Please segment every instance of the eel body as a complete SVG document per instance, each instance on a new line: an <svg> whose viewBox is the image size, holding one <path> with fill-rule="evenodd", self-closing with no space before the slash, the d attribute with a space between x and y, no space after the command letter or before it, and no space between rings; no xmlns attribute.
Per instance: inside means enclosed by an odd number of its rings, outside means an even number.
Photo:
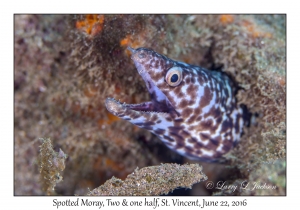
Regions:
<svg viewBox="0 0 300 210"><path fill-rule="evenodd" d="M243 110L237 103L234 93L236 89L228 76L221 72L207 70L201 67L196 66L173 60L150 49L144 48L139 48L135 49L129 48L132 53L132 58L139 73L146 85L151 97L151 101L146 102L139 104L127 104L121 103L112 98L107 98L105 103L108 111L117 116L151 132L158 136L169 148L190 159L206 161L216 161L232 149L233 146L239 141L244 124L243 114Z"/></svg>

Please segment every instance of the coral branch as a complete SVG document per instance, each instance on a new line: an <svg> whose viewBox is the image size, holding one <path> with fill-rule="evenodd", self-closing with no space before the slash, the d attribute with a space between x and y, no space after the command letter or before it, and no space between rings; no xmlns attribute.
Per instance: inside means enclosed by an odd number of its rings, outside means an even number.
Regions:
<svg viewBox="0 0 300 210"><path fill-rule="evenodd" d="M138 167L133 173L129 174L125 180L123 181L114 177L107 181L99 187L89 192L88 195L93 196L105 195L120 196L124 196L135 195L140 196L159 195L166 194L173 190L177 188L191 188L193 184L206 180L207 176L202 172L202 167L197 164L187 164L183 165L175 164L163 164L159 166L146 167L139 170L138 171Z"/></svg>
<svg viewBox="0 0 300 210"><path fill-rule="evenodd" d="M40 153L38 159L39 170L40 174L40 178L42 185L43 189L47 194L48 195L55 195L54 187L55 187L57 183L61 182L63 178L60 173L65 169L65 163L66 155L60 148L59 152L55 152L53 149L52 144L50 138L44 138L46 139L41 138L42 144L40 147Z"/></svg>

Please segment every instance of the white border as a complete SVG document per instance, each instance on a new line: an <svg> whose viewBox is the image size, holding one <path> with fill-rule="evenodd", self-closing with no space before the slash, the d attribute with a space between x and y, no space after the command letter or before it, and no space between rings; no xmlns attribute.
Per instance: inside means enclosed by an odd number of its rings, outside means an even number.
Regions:
<svg viewBox="0 0 300 210"><path fill-rule="evenodd" d="M276 207L280 208L290 205L296 206L298 199L298 192L299 182L296 177L299 177L299 155L300 142L298 130L299 130L299 104L298 100L300 87L298 86L300 77L299 72L299 18L298 11L296 11L297 5L286 1L242 1L238 0L232 1L191 1L187 0L183 1L163 1L159 0L143 1L122 1L118 0L110 1L61 1L54 0L50 1L7 1L1 3L1 33L0 37L1 47L1 63L0 76L1 80L0 84L1 96L1 159L1 205L3 209L24 209L28 208L33 209L53 209L53 197L14 197L13 192L13 108L13 18L14 13L103 13L214 13L287 13L287 46L288 52L287 91L288 89L287 108L288 112L287 117L288 121L287 136L288 137L287 148L288 160L287 197L245 197L249 203L246 208L250 209L266 207ZM238 199L242 201L243 197L200 197L209 200L225 200L230 201ZM196 197L180 197L187 200L195 198ZM106 197L90 198L93 199L106 199ZM127 201L136 199L127 197ZM121 200L124 198L113 198ZM69 197L63 197L64 200ZM93 209L97 207L89 207ZM129 209L136 209L141 207L134 208Z"/></svg>

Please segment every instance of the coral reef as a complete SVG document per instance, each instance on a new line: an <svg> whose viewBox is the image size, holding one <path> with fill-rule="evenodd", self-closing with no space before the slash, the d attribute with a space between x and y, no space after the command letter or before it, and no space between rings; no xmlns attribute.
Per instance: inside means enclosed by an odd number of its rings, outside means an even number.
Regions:
<svg viewBox="0 0 300 210"><path fill-rule="evenodd" d="M179 187L184 188L191 188L193 184L203 181L207 180L207 178L202 172L202 167L197 164L184 165L172 164L163 164L159 166L152 166L143 168L139 170L137 169L132 173L128 175L126 179L123 181L114 177L106 182L101 186L95 189L88 193L88 195L99 196L99 195L128 196L136 195L139 196L150 196L167 194L171 191Z"/></svg>
<svg viewBox="0 0 300 210"><path fill-rule="evenodd" d="M250 126L245 128L240 142L228 156L227 173L220 169L220 165L203 163L203 172L208 176L208 180L224 179L224 174L227 174L225 178L234 182L242 179L255 180L267 180L269 175L278 173L272 182L278 184L278 192L270 191L265 194L285 194L285 164L265 165L266 162L275 163L283 163L286 156L286 59L285 15L92 15L15 15L14 72L15 105L14 110L15 153L14 174L15 195L43 195L43 185L39 180L39 170L37 162L39 148L38 139L47 136L51 138L55 152L60 148L69 156L65 161L64 180L55 186L56 193L62 195L87 194L88 188L93 189L103 184L113 176L123 180L137 167L142 168L163 163L176 163L181 164L189 161L169 150L153 135L113 116L105 109L104 98L113 97L127 103L137 103L149 100L145 84L138 75L125 47L148 47L173 59L225 72L233 78L240 88L237 94L238 103L246 105L253 115ZM195 195L214 192L199 189L200 182L188 194ZM254 195L263 193L254 190Z"/></svg>
<svg viewBox="0 0 300 210"><path fill-rule="evenodd" d="M264 162L258 166L255 173L251 173L248 180L249 184L248 190L244 190L239 194L242 195L269 195L267 196L276 195L286 195L286 161L284 160L276 160L272 162Z"/></svg>

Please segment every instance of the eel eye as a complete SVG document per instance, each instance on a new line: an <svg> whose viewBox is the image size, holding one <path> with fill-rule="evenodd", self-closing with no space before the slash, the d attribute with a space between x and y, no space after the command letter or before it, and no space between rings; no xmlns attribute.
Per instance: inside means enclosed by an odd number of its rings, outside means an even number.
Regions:
<svg viewBox="0 0 300 210"><path fill-rule="evenodd" d="M173 67L171 68L170 68L166 74L165 79L167 83L171 86L177 86L181 83L182 79L182 69L179 67Z"/></svg>

